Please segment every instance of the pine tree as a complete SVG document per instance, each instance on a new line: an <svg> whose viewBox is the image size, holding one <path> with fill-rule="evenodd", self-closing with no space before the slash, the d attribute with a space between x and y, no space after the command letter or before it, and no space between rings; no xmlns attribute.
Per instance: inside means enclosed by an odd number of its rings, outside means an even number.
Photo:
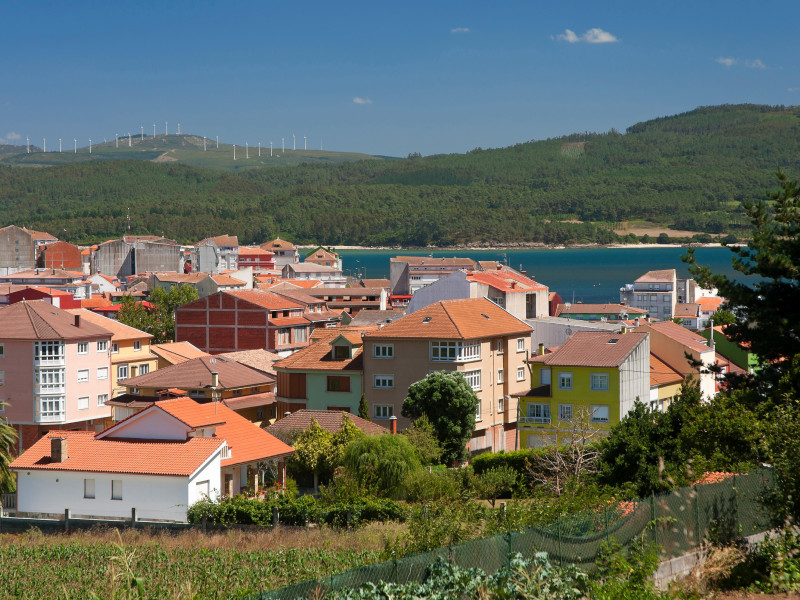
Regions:
<svg viewBox="0 0 800 600"><path fill-rule="evenodd" d="M365 394L362 392L359 404L358 413L359 417L368 421L370 420L368 404L366 398Z"/></svg>

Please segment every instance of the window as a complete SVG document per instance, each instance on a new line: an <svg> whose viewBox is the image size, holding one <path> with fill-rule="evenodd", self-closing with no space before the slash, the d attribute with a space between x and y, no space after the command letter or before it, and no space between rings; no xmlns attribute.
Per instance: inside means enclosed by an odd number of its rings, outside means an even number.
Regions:
<svg viewBox="0 0 800 600"><path fill-rule="evenodd" d="M5 371L0 371L0 386L6 385L5 384Z"/></svg>
<svg viewBox="0 0 800 600"><path fill-rule="evenodd" d="M517 352L522 352L525 350L524 343L524 338L518 338L517 341Z"/></svg>
<svg viewBox="0 0 800 600"><path fill-rule="evenodd" d="M333 358L337 360L345 360L350 358L350 347L345 345L339 345L333 347Z"/></svg>
<svg viewBox="0 0 800 600"><path fill-rule="evenodd" d="M113 343L112 346L112 353L118 353L119 351L119 346L117 343Z"/></svg>
<svg viewBox="0 0 800 600"><path fill-rule="evenodd" d="M123 381L129 377L129 369L128 365L119 365L117 368L117 381Z"/></svg>
<svg viewBox="0 0 800 600"><path fill-rule="evenodd" d="M95 479L84 479L84 499L95 499Z"/></svg>
<svg viewBox="0 0 800 600"><path fill-rule="evenodd" d="M591 373L591 391L608 391L609 387L609 375L606 373Z"/></svg>
<svg viewBox="0 0 800 600"><path fill-rule="evenodd" d="M518 367L516 377L517 381L523 381L525 378L525 368L523 367Z"/></svg>
<svg viewBox="0 0 800 600"><path fill-rule="evenodd" d="M550 405L547 403L529 403L527 406L527 423L550 424Z"/></svg>
<svg viewBox="0 0 800 600"><path fill-rule="evenodd" d="M327 376L327 385L326 389L330 392L350 392L350 376Z"/></svg>
<svg viewBox="0 0 800 600"><path fill-rule="evenodd" d="M498 369L497 374L497 383L500 384L504 383L504 370L502 369Z"/></svg>
<svg viewBox="0 0 800 600"><path fill-rule="evenodd" d="M40 417L44 419L53 419L62 418L64 415L63 405L64 407L64 401L63 397L57 396L40 396Z"/></svg>
<svg viewBox="0 0 800 600"><path fill-rule="evenodd" d="M463 371L463 375L467 382L473 390L481 390L481 370Z"/></svg>
<svg viewBox="0 0 800 600"><path fill-rule="evenodd" d="M136 339L133 343L133 347L134 351L141 351L141 341L137 340Z"/></svg>
<svg viewBox="0 0 800 600"><path fill-rule="evenodd" d="M149 372L149 364L141 364L139 368L139 371L140 375L148 374Z"/></svg>
<svg viewBox="0 0 800 600"><path fill-rule="evenodd" d="M496 351L499 355L504 353L504 343L502 339L496 341Z"/></svg>
<svg viewBox="0 0 800 600"><path fill-rule="evenodd" d="M475 417L476 422L482 421L482 403L481 399L478 399L476 410Z"/></svg>
<svg viewBox="0 0 800 600"><path fill-rule="evenodd" d="M373 356L376 358L393 358L393 344L373 344Z"/></svg>
<svg viewBox="0 0 800 600"><path fill-rule="evenodd" d="M108 341L106 340L102 340L97 342L96 346L97 350L97 352L107 352L108 348Z"/></svg>
<svg viewBox="0 0 800 600"><path fill-rule="evenodd" d="M4 344L0 344L0 358L4 358Z"/></svg>
<svg viewBox="0 0 800 600"><path fill-rule="evenodd" d="M591 423L609 423L609 405L591 405Z"/></svg>
<svg viewBox="0 0 800 600"><path fill-rule="evenodd" d="M432 361L466 361L475 360L480 358L480 343L476 342L468 343L443 341L431 342L430 348Z"/></svg>
<svg viewBox="0 0 800 600"><path fill-rule="evenodd" d="M43 342L35 342L34 347L34 356L36 361L56 361L64 359L64 343L59 341L45 341Z"/></svg>
<svg viewBox="0 0 800 600"><path fill-rule="evenodd" d="M112 484L111 499L114 500L122 500L123 498L122 480L112 480Z"/></svg>
<svg viewBox="0 0 800 600"><path fill-rule="evenodd" d="M375 375L374 380L373 387L378 388L393 388L393 375Z"/></svg>
<svg viewBox="0 0 800 600"><path fill-rule="evenodd" d="M84 382L88 382L89 380L89 370L87 369L81 369L77 371L77 380L79 383Z"/></svg>
<svg viewBox="0 0 800 600"><path fill-rule="evenodd" d="M305 343L307 340L307 330L304 326L300 328L294 328L294 339L295 343Z"/></svg>
<svg viewBox="0 0 800 600"><path fill-rule="evenodd" d="M374 410L374 415L376 419L387 419L391 418L394 414L393 409L393 405L375 405Z"/></svg>
<svg viewBox="0 0 800 600"><path fill-rule="evenodd" d="M35 371L35 385L41 390L50 390L64 387L64 376L65 370L60 368L42 368Z"/></svg>
<svg viewBox="0 0 800 600"><path fill-rule="evenodd" d="M539 372L540 385L544 386L545 385L550 385L551 381L551 373L549 368L542 368Z"/></svg>
<svg viewBox="0 0 800 600"><path fill-rule="evenodd" d="M660 284L654 284L653 289L657 291L661 290L660 289Z"/></svg>
<svg viewBox="0 0 800 600"><path fill-rule="evenodd" d="M663 302L669 302L671 298L669 298L671 297L666 295L664 296L663 297Z"/></svg>
<svg viewBox="0 0 800 600"><path fill-rule="evenodd" d="M277 329L277 345L290 345L290 329L288 328Z"/></svg>
<svg viewBox="0 0 800 600"><path fill-rule="evenodd" d="M89 343L87 342L78 342L77 345L77 350L78 354L88 354Z"/></svg>
<svg viewBox="0 0 800 600"><path fill-rule="evenodd" d="M105 406L105 404L108 400L109 398L108 394L101 394L97 396L97 406Z"/></svg>
<svg viewBox="0 0 800 600"><path fill-rule="evenodd" d="M89 396L81 396L78 400L78 410L85 410L89 408Z"/></svg>
<svg viewBox="0 0 800 600"><path fill-rule="evenodd" d="M573 408L572 404L559 404L559 420L563 422L572 421L573 413Z"/></svg>
<svg viewBox="0 0 800 600"><path fill-rule="evenodd" d="M559 372L559 390L572 390L573 386L572 372Z"/></svg>
<svg viewBox="0 0 800 600"><path fill-rule="evenodd" d="M100 380L107 380L108 378L108 367L98 367L97 372L97 379Z"/></svg>
<svg viewBox="0 0 800 600"><path fill-rule="evenodd" d="M497 406L497 412L502 414L505 410L505 399L502 397L498 399Z"/></svg>

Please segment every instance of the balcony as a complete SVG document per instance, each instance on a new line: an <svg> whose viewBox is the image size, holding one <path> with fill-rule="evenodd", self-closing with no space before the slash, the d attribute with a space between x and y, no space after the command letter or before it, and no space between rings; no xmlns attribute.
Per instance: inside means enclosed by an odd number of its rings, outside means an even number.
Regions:
<svg viewBox="0 0 800 600"><path fill-rule="evenodd" d="M525 417L519 417L519 424L551 424L551 417L537 417L527 416Z"/></svg>
<svg viewBox="0 0 800 600"><path fill-rule="evenodd" d="M66 411L61 411L55 412L49 411L47 412L39 412L35 414L34 421L37 423L62 423L66 421Z"/></svg>

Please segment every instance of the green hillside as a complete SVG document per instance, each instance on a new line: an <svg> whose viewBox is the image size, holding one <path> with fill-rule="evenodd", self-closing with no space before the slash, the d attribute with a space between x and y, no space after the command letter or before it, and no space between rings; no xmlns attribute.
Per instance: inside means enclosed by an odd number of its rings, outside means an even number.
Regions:
<svg viewBox="0 0 800 600"><path fill-rule="evenodd" d="M800 107L737 106L709 107L633 125L625 133L585 134L520 144L507 148L398 160L367 160L337 164L307 163L283 169L247 169L237 172L198 168L179 163L124 160L95 161L43 169L25 169L0 163L0 225L15 223L53 232L67 230L66 238L79 242L96 241L123 234L127 207L131 209L133 232L165 235L187 241L221 233L238 234L242 243L257 242L279 235L303 243L387 245L542 242L547 243L615 242L619 237L611 230L624 221L644 220L664 226L714 233L746 234L740 202L775 187L774 171L780 166L791 177L800 177ZM191 136L175 136L176 143Z"/></svg>
<svg viewBox="0 0 800 600"><path fill-rule="evenodd" d="M261 167L294 166L304 163L334 164L342 162L372 159L378 159L367 154L310 150L301 150L281 152L279 144L270 157L269 144L261 148L260 158L257 144L248 150L243 146L236 146L236 161L232 144L220 143L217 149L215 140L207 138L205 151L202 137L182 134L165 136L131 136L130 143L127 137L120 137L118 145L115 141L92 144L91 154L88 146L75 149L73 144L63 146L63 152L57 152L57 145L50 146L45 154L38 146L28 154L24 146L10 146L0 147L0 163L22 166L56 166L94 161L125 160L151 161L157 163L180 163L198 167L237 171Z"/></svg>

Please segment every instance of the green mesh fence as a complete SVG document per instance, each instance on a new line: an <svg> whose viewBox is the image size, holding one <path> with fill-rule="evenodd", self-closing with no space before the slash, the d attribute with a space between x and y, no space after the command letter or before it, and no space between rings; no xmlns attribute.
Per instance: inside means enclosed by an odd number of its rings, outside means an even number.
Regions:
<svg viewBox="0 0 800 600"><path fill-rule="evenodd" d="M509 555L516 552L530 559L538 552L546 551L554 564L574 564L591 569L602 546L613 541L624 547L641 536L658 544L662 559L679 556L699 547L704 543L730 540L770 529L769 519L760 499L773 484L772 471L764 470L755 472L730 476L717 482L683 488L667 493L603 508L591 508L548 524L469 541L436 550L359 568L321 579L303 582L255 596L259 600L292 600L323 597L320 592L355 588L365 583L382 581L395 583L420 582L424 580L428 566L439 556L463 568L479 568L490 575L508 563Z"/></svg>

